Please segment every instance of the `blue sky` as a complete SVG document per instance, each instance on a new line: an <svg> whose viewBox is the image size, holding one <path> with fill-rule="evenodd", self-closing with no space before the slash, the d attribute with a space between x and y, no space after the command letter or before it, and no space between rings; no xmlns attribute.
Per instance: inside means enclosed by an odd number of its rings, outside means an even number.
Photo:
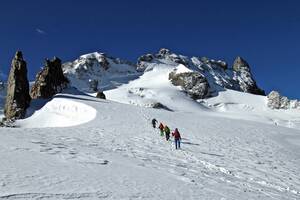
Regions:
<svg viewBox="0 0 300 200"><path fill-rule="evenodd" d="M300 84L300 11L300 1L293 0L277 1L265 0L239 1L227 0L193 1L189 0L181 1L175 0L171 1L115 0L45 0L41 1L35 0L18 1L14 0L2 0L0 4L0 70L8 73L11 60L16 50L21 49L28 64L29 77L32 81L36 73L42 66L45 58L59 57L64 61L70 61L82 54L96 51L105 52L110 55L134 61L142 54L157 51L162 47L166 47L175 52L190 56L205 56L216 59L224 59L231 65L235 57L239 55L245 58L251 66L256 79L259 85L268 92L273 89L278 90L283 94L293 98L300 98L300 94L298 88Z"/></svg>

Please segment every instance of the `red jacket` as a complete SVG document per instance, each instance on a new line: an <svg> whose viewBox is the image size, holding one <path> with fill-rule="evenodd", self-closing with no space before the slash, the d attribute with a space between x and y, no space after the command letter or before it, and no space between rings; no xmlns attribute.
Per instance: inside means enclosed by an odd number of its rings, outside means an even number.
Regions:
<svg viewBox="0 0 300 200"><path fill-rule="evenodd" d="M163 124L161 123L160 122L159 129L161 130L165 129L164 128Z"/></svg>
<svg viewBox="0 0 300 200"><path fill-rule="evenodd" d="M181 139L181 137L179 132L176 128L175 130L172 134L172 137L173 135L175 139Z"/></svg>

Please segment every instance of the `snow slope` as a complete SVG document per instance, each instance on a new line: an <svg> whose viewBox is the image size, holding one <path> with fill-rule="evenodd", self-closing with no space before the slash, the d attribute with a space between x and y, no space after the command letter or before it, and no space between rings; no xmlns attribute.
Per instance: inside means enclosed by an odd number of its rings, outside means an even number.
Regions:
<svg viewBox="0 0 300 200"><path fill-rule="evenodd" d="M177 110L173 112L124 104L77 94L62 94L56 97L37 113L19 124L24 127L11 129L1 127L0 154L1 158L0 173L0 199L300 199L299 161L300 157L300 131L246 120L232 119L221 116L216 112L193 110L195 105L191 103L186 103L185 107L190 106L189 112ZM152 128L150 122L153 117L169 125L171 129L178 127L182 134L182 150L175 150L172 142L167 142L158 134L158 130ZM78 116L82 114L87 123L72 126L67 120L64 127L53 127L64 126L65 114L73 113L73 108L69 110L69 105L79 108ZM93 109L97 110L96 117L86 115L85 110L93 116ZM68 105L66 110L54 105ZM63 114L63 117L51 117L55 114Z"/></svg>
<svg viewBox="0 0 300 200"><path fill-rule="evenodd" d="M207 105L210 108L215 111L220 112L229 118L234 118L238 119L251 120L263 123L272 124L278 126L282 126L291 128L300 129L300 113L298 109L282 109L278 110L274 109L270 109L267 105L267 97L263 96L249 94L247 93L243 93L231 90L220 92L218 96L204 100L203 99L203 104Z"/></svg>
<svg viewBox="0 0 300 200"><path fill-rule="evenodd" d="M160 103L164 105L168 108L172 110L198 111L207 110L206 108L195 101L182 92L180 88L172 85L168 78L169 73L177 67L180 71L187 71L188 69L182 65L177 66L172 65L158 64L153 64L147 69L149 70L137 79L129 82L128 84L124 84L116 89L105 91L106 98L111 100L123 103L132 104L146 107L150 107L156 103Z"/></svg>
<svg viewBox="0 0 300 200"><path fill-rule="evenodd" d="M174 70L178 73L189 72L191 70L181 64L172 65L169 63L161 64L149 64L146 72L137 79L134 80L115 89L109 90L104 92L107 98L111 100L123 103L137 105L145 107L150 107L157 102L161 103L170 109L175 111L196 112L212 112L215 114L223 117L248 120L292 128L300 129L300 113L298 109L280 110L274 110L267 107L267 97L226 89L219 91L217 96L201 100L195 101L193 100L184 93L180 87L176 87L172 85L168 78L170 72Z"/></svg>

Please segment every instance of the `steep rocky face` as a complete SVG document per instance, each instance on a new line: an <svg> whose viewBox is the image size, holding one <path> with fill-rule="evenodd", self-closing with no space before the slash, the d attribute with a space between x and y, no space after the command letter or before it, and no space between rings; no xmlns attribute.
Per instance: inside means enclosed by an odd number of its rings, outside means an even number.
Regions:
<svg viewBox="0 0 300 200"><path fill-rule="evenodd" d="M286 97L285 96L281 96L279 92L275 91L271 91L268 95L267 97L268 101L267 104L269 108L274 109L300 109L300 101L296 100L290 100Z"/></svg>
<svg viewBox="0 0 300 200"><path fill-rule="evenodd" d="M12 61L11 68L8 79L7 88L7 93L4 111L5 117L8 120L20 119L24 118L26 113L26 109L29 107L31 99L29 93L29 83L27 77L27 68L26 63L23 58L22 52L18 51Z"/></svg>
<svg viewBox="0 0 300 200"><path fill-rule="evenodd" d="M233 75L233 80L235 80L239 83L240 89L241 91L254 94L261 95L265 95L265 92L257 86L257 85L251 73L250 67L248 63L242 58L241 57L237 57L234 62L233 67L234 77Z"/></svg>
<svg viewBox="0 0 300 200"><path fill-rule="evenodd" d="M194 99L202 99L208 97L209 93L209 85L207 79L201 73L197 72L192 72L176 73L176 71L169 73L169 78L171 81L173 85L182 87L184 91Z"/></svg>
<svg viewBox="0 0 300 200"><path fill-rule="evenodd" d="M35 82L31 90L31 96L33 99L42 98L47 99L60 92L65 88L66 88L69 82L67 78L63 74L61 61L60 59L55 57L53 60L46 60L46 63L43 69L37 74Z"/></svg>

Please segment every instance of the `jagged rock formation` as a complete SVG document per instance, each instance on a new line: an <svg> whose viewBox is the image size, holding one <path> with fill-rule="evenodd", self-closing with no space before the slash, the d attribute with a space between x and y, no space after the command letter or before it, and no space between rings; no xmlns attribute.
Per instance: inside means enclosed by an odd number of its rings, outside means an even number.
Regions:
<svg viewBox="0 0 300 200"><path fill-rule="evenodd" d="M214 69L223 68L221 69L226 70L228 69L228 65L225 61L219 60L209 59L207 57L203 57L201 58L200 59L203 64L204 64L212 66Z"/></svg>
<svg viewBox="0 0 300 200"><path fill-rule="evenodd" d="M23 58L22 52L18 51L12 61L11 68L8 79L7 92L6 101L4 110L5 118L8 120L12 120L25 118L26 110L29 107L31 99L29 93L29 83L27 77L27 68L26 63Z"/></svg>
<svg viewBox="0 0 300 200"><path fill-rule="evenodd" d="M235 60L233 66L234 75L233 79L239 82L240 89L244 92L261 95L265 95L265 92L257 86L257 85L251 73L249 64L242 58L238 56Z"/></svg>
<svg viewBox="0 0 300 200"><path fill-rule="evenodd" d="M65 88L66 88L69 82L67 78L63 74L61 61L60 59L55 57L53 60L46 60L46 63L43 69L37 74L35 83L32 87L31 92L31 97L34 99L42 98L45 99L50 98L54 95L60 92Z"/></svg>
<svg viewBox="0 0 300 200"><path fill-rule="evenodd" d="M207 97L209 93L209 85L205 77L200 73L196 72L192 72L176 73L176 71L169 73L169 78L171 81L173 85L182 87L184 91L194 99L202 99Z"/></svg>
<svg viewBox="0 0 300 200"><path fill-rule="evenodd" d="M232 68L228 68L228 64L224 61L211 59L204 57L194 57L190 58L182 55L178 55L171 52L170 50L163 48L156 54L147 54L139 58L137 65L139 71L150 70L153 64L157 64L176 65L181 64L194 71L199 73L205 77L212 93L217 92L226 88L254 94L265 95L264 91L259 88L256 83L251 73L250 67L248 63L243 59L238 56L234 63Z"/></svg>
<svg viewBox="0 0 300 200"><path fill-rule="evenodd" d="M271 91L268 95L267 97L268 101L267 104L269 108L274 109L300 109L300 101L296 100L290 100L286 97L285 96L281 96L279 92L275 91Z"/></svg>

